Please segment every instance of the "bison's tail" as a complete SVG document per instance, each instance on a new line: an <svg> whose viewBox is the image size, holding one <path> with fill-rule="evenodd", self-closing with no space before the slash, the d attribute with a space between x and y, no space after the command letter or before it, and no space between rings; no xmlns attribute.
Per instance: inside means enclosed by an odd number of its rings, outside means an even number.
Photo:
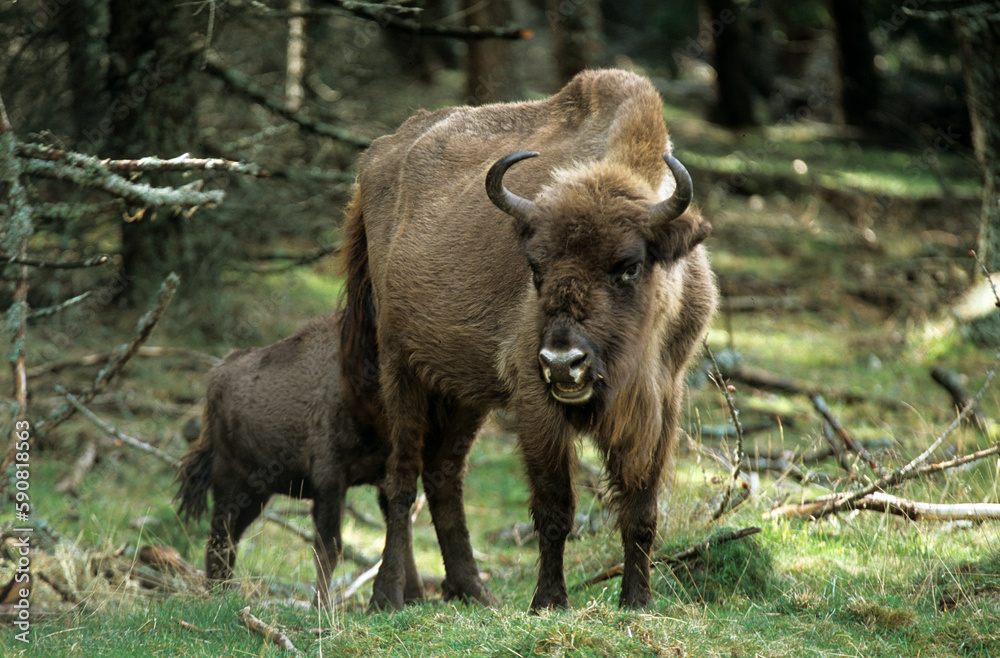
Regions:
<svg viewBox="0 0 1000 658"><path fill-rule="evenodd" d="M345 220L342 253L342 268L346 280L342 303L343 310L340 343L341 370L344 392L352 406L363 420L378 428L383 426L383 417L379 383L378 350L376 330L375 304L369 263L367 237L361 206L360 193L356 191L354 198L348 208Z"/></svg>
<svg viewBox="0 0 1000 658"><path fill-rule="evenodd" d="M207 407L203 415L201 432L197 441L191 445L182 458L181 463L176 479L181 485L174 500L179 500L178 514L186 519L199 518L207 512L207 494L212 482L212 469L214 457L214 444L213 437L214 429Z"/></svg>

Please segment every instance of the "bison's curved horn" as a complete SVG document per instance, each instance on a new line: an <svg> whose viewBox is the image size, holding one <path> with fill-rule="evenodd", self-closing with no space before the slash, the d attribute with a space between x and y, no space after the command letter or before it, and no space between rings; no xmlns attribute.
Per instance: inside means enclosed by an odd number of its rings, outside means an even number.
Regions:
<svg viewBox="0 0 1000 658"><path fill-rule="evenodd" d="M667 199L651 206L649 210L649 216L650 224L655 226L669 222L680 216L687 208L692 200L693 188L690 175L684 166L673 155L665 154L663 158L675 180L675 188L671 196Z"/></svg>
<svg viewBox="0 0 1000 658"><path fill-rule="evenodd" d="M490 199L498 208L517 220L528 224L535 205L533 201L521 197L509 191L503 184L503 178L508 168L522 160L538 156L539 152L531 151L515 152L502 158L492 165L487 174L485 184L487 193Z"/></svg>

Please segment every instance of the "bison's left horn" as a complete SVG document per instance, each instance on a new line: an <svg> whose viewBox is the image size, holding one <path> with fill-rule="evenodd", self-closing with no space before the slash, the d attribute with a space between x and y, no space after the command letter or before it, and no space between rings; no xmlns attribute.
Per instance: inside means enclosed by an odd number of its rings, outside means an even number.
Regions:
<svg viewBox="0 0 1000 658"><path fill-rule="evenodd" d="M649 212L650 224L658 225L672 221L681 215L687 208L692 200L693 190L692 181L690 175L684 166L672 155L666 154L662 157L675 180L675 188L671 197L650 207Z"/></svg>
<svg viewBox="0 0 1000 658"><path fill-rule="evenodd" d="M492 166L487 174L485 183L487 193L490 199L498 208L522 223L529 224L535 205L533 201L521 197L509 191L503 184L503 178L508 168L520 161L540 155L534 151L523 151L514 153L501 158Z"/></svg>

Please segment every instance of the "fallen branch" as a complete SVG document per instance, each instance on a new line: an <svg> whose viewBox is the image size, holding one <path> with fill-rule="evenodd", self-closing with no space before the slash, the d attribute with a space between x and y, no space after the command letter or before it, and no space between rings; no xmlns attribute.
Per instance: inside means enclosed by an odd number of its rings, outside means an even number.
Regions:
<svg viewBox="0 0 1000 658"><path fill-rule="evenodd" d="M44 308L34 309L28 313L28 319L35 319L48 316L53 315L81 302L90 296L93 291L88 291L77 296L68 299L56 305Z"/></svg>
<svg viewBox="0 0 1000 658"><path fill-rule="evenodd" d="M101 419L91 411L76 397L58 385L54 388L69 401L71 406L77 410L103 431L130 446L148 453L175 467L180 467L180 460L142 440L129 436Z"/></svg>
<svg viewBox="0 0 1000 658"><path fill-rule="evenodd" d="M95 266L107 263L109 259L108 255L103 255L80 261L50 261L38 258L24 257L8 254L0 254L0 260L7 260L7 262L35 267L54 269L64 269L83 268Z"/></svg>
<svg viewBox="0 0 1000 658"><path fill-rule="evenodd" d="M698 558L710 549L725 543L754 535L762 531L760 527L748 527L740 530L721 533L699 544L666 556L654 558L653 563L663 564L671 568L690 560ZM586 587L620 576L624 568L624 564L619 564L575 585L573 590L578 591Z"/></svg>
<svg viewBox="0 0 1000 658"><path fill-rule="evenodd" d="M821 414L835 434L847 448L856 454L874 471L880 475L885 475L887 472L871 455L843 426L820 395L815 395L810 398L815 409Z"/></svg>
<svg viewBox="0 0 1000 658"><path fill-rule="evenodd" d="M272 522L292 532L308 543L313 544L315 541L315 534L284 517L273 510L266 510L263 514L264 520ZM371 567L380 561L365 555L356 549L349 545L343 544L341 550L342 557L364 567Z"/></svg>
<svg viewBox="0 0 1000 658"><path fill-rule="evenodd" d="M27 371L27 377L31 378L60 371L72 367L86 367L95 365L105 361L115 355L116 351L108 351L95 353L53 361L32 368ZM135 356L144 357L163 357L182 356L200 360L210 366L221 363L222 359L208 354L187 348L177 347L151 346L143 346L136 349Z"/></svg>
<svg viewBox="0 0 1000 658"><path fill-rule="evenodd" d="M874 396L859 392L823 386L770 372L744 364L738 364L731 368L723 368L723 375L731 380L739 381L752 387L792 394L811 396L821 395L827 398L840 400L845 403L859 403L872 402L888 408L904 410L910 408L907 404L894 398Z"/></svg>
<svg viewBox="0 0 1000 658"><path fill-rule="evenodd" d="M763 456L754 454L745 454L741 468L749 472L777 472L783 477L789 477L804 484L817 484L827 486L832 483L831 478L823 473L812 473L804 470L793 461L782 457ZM728 457L708 446L697 446L699 452L708 456L722 465L725 469L731 469L732 465ZM827 453L827 456L832 456L832 451Z"/></svg>
<svg viewBox="0 0 1000 658"><path fill-rule="evenodd" d="M147 339L169 304L181 280L174 273L170 273L161 286L156 305L138 321L135 335L128 343L120 347L109 360L106 366L98 374L94 382L80 398L82 404L88 403L105 388ZM66 404L55 412L50 418L39 423L36 428L36 435L49 431L71 417L77 409L71 404Z"/></svg>
<svg viewBox="0 0 1000 658"><path fill-rule="evenodd" d="M977 521L1000 520L1000 504L987 503L938 504L910 500L880 492L874 492L865 497L851 502L847 509L869 510L901 516L914 521L957 521L962 520ZM810 517L822 511L828 501L819 500L780 506L764 515L769 518Z"/></svg>
<svg viewBox="0 0 1000 658"><path fill-rule="evenodd" d="M292 652L297 656L302 654L294 645L287 635L253 615L250 611L250 607L248 606L239 611L237 615L240 622L250 630L259 634L274 644L281 648Z"/></svg>
<svg viewBox="0 0 1000 658"><path fill-rule="evenodd" d="M998 349L984 382L974 396L970 397L957 416L934 442L919 455L901 468L883 475L877 480L864 487L848 493L835 495L823 501L819 507L809 513L810 517L817 518L851 508L858 501L876 492L882 492L900 483L928 473L943 471L980 460L995 454L1000 454L1000 442L989 448L944 462L921 466L960 425L968 416L990 385L1000 365L1000 349ZM974 251L969 252L989 279L989 273ZM990 279L990 283L997 306L1000 306L1000 295Z"/></svg>
<svg viewBox="0 0 1000 658"><path fill-rule="evenodd" d="M96 462L97 452L97 444L96 440L89 437L84 445L80 455L75 462L69 474L56 485L56 491L60 493L67 493L73 496L78 495L79 488L83 480L92 468Z"/></svg>
<svg viewBox="0 0 1000 658"><path fill-rule="evenodd" d="M971 396L959 380L957 375L941 367L933 367L930 374L933 380L943 387L951 395L956 413L968 404ZM972 424L983 436L989 436L987 420L977 406L973 405L970 415Z"/></svg>

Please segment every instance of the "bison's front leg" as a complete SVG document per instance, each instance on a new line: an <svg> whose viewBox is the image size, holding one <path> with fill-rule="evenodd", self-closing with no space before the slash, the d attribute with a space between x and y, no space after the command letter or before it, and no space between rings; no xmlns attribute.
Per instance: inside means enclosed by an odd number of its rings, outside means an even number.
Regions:
<svg viewBox="0 0 1000 658"><path fill-rule="evenodd" d="M404 593L408 563L412 563L412 537L411 508L416 499L417 479L422 469L422 449L427 427L427 400L416 381L404 373L392 374L393 370L383 366L382 387L390 431L391 451L386 470L387 476L386 536L381 565L374 581L370 610L401 610L405 602Z"/></svg>
<svg viewBox="0 0 1000 658"><path fill-rule="evenodd" d="M607 464L610 475L610 484L614 495L613 504L618 512L618 522L621 532L624 554L621 590L619 604L621 608L639 608L647 605L651 597L650 574L650 558L657 525L657 503L660 477L667 454L669 445L667 441L660 441L654 446L650 458L635 459L634 453L620 456L613 453L608 456Z"/></svg>
<svg viewBox="0 0 1000 658"><path fill-rule="evenodd" d="M569 603L563 570L564 544L573 526L575 509L575 495L572 474L575 469L576 456L572 438L567 436L555 440L550 437L526 436L522 434L521 444L531 491L531 512L539 539L540 564L538 581L531 605L533 611L549 608L569 608Z"/></svg>

